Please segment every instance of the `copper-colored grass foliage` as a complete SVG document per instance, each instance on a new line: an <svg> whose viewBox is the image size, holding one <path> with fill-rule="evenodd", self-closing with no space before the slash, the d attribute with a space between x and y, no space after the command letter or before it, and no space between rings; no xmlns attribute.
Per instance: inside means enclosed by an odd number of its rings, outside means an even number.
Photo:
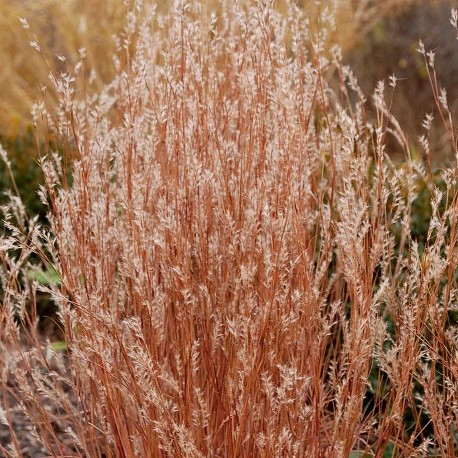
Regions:
<svg viewBox="0 0 458 458"><path fill-rule="evenodd" d="M57 110L38 103L33 116L65 151L46 151L41 161L46 182L40 194L49 207L48 229L26 216L17 197L2 209L9 234L1 239L3 301L0 310L0 361L2 392L0 422L10 426L12 442L0 446L4 456L23 456L11 419L14 397L29 419L31 430L51 456L106 457L269 457L456 456L457 386L457 221L456 164L440 172L440 187L428 165L409 159L407 140L384 98L397 85L394 78L380 84L371 102L364 99L350 70L342 64L338 48L327 46L327 27L332 27L332 10L323 9L317 34L302 10L290 2L285 13L278 13L272 1L220 1L218 17L198 0L187 3L175 2L169 14L161 15L149 3L131 5L112 82L95 92L86 78L84 51L75 69L51 77L60 102ZM63 353L37 334L36 296L39 289L52 293L67 348ZM412 207L420 182L426 182L431 196L431 221L425 243L418 243L412 233ZM456 141L444 94L430 65L431 80L437 93L438 110L452 143ZM392 164L384 147L387 135L396 135L407 156L403 167ZM43 269L55 268L60 281L39 282L33 272L41 262ZM365 118L365 105L374 102L379 117L372 124ZM334 88L326 81L329 74L339 75ZM427 135L423 140L428 159Z"/></svg>

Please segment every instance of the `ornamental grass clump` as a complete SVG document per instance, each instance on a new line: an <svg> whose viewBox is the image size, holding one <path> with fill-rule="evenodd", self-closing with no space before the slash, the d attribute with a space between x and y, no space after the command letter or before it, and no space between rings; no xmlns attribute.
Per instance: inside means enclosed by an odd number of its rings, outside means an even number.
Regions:
<svg viewBox="0 0 458 458"><path fill-rule="evenodd" d="M41 155L44 183L39 195L48 207L49 228L28 217L16 196L2 209L8 234L1 239L3 300L0 314L1 422L9 428L10 444L0 444L4 456L25 456L12 414L20 410L45 455L91 457L247 457L452 456L456 455L457 385L457 197L455 164L434 177L427 163L410 160L408 141L384 98L397 87L393 77L386 88L380 83L372 101L366 101L350 69L342 64L338 48L328 48L326 28L332 22L333 9L323 9L317 34L300 8L289 2L287 14L277 12L272 1L220 1L218 17L199 0L186 4L177 0L169 14L161 15L148 2L131 4L114 62L116 77L100 91L91 90L86 74L84 49L74 70L50 78L60 96L56 111L44 102L34 107L35 120L61 148ZM36 295L41 290L53 295L65 347L58 348L37 333ZM413 237L412 210L422 182L431 197L431 218L424 242ZM406 153L405 166L392 164L384 143L392 134ZM454 142L444 93L438 93L439 108ZM368 102L376 106L376 118L371 124L365 115ZM40 284L37 269L54 273ZM427 133L422 142L429 149Z"/></svg>

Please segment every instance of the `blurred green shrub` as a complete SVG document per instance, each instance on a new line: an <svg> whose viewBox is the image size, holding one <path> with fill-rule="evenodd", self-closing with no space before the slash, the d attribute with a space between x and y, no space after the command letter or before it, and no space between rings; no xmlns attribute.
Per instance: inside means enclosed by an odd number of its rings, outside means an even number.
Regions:
<svg viewBox="0 0 458 458"><path fill-rule="evenodd" d="M40 222L44 222L46 214L46 210L38 197L37 192L40 184L43 182L41 169L38 163L38 155L39 147L32 128L31 127L20 133L14 136L0 136L0 143L8 153L9 158L17 187L20 193L29 215L39 215ZM4 163L0 163L0 189L3 191L0 196L0 203L4 203L6 199L6 190L12 187L11 179Z"/></svg>

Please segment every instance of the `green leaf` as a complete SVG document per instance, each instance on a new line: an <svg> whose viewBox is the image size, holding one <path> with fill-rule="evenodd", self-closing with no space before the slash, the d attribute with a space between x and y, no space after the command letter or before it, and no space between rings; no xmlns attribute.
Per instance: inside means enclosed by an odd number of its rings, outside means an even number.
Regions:
<svg viewBox="0 0 458 458"><path fill-rule="evenodd" d="M51 343L51 348L56 352L60 352L67 351L68 347L66 342L64 341L56 341Z"/></svg>
<svg viewBox="0 0 458 458"><path fill-rule="evenodd" d="M46 270L36 269L38 270L30 270L28 273L28 279L32 281L36 281L42 285L47 286L51 284L60 284L60 278L58 274L54 268L51 267Z"/></svg>
<svg viewBox="0 0 458 458"><path fill-rule="evenodd" d="M369 454L362 450L355 450L357 451L352 451L349 456L349 458L368 458L374 455L370 454Z"/></svg>

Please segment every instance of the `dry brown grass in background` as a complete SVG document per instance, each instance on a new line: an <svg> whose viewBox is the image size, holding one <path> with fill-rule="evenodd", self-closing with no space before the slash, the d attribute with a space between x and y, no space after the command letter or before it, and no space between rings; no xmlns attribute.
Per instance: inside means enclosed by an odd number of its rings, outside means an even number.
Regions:
<svg viewBox="0 0 458 458"><path fill-rule="evenodd" d="M31 123L30 108L33 102L42 98L42 89L51 71L58 72L63 71L67 65L57 56L65 56L70 66L75 64L79 58L78 49L83 46L87 49L87 67L94 70L97 82L107 82L114 76L112 58L115 51L114 34L119 35L125 23L126 10L121 0L104 1L100 0L67 0L63 1L53 0L21 0L15 1L1 0L0 5L2 12L0 19L0 59L2 66L0 81L3 92L0 101L0 134L9 136L18 134L22 128L27 127ZM35 40L39 41L46 56L46 62L41 53L31 53L29 42ZM18 18L30 19L33 28L28 30L24 30ZM51 87L50 99L56 94Z"/></svg>
<svg viewBox="0 0 458 458"><path fill-rule="evenodd" d="M126 8L121 0L39 0L0 0L1 15L0 20L0 61L2 65L0 76L0 84L3 89L0 101L0 135L9 137L18 135L31 124L30 109L33 102L42 98L42 89L50 71L59 72L65 70L67 65L72 66L78 61L78 49L83 46L87 49L86 66L93 71L93 76L98 86L109 82L114 75L112 59L115 51L114 36L120 36L125 24ZM374 3L363 0L344 0L337 3L337 22L341 25L338 31L330 32L332 42L337 42L345 49L351 48L352 43L366 32L378 17L392 10L394 3L399 11L399 3L392 0L380 0ZM318 11L327 7L327 1L318 7L313 0L303 0L298 2L312 18L316 18ZM30 52L29 44L36 38L40 42L47 59L47 63L40 54ZM33 30L24 30L19 21L19 17L29 19ZM286 11L286 2L282 0L276 3L279 10ZM54 89L49 87L48 99L54 100L56 95ZM166 11L168 2L158 2L160 10ZM218 9L217 1L207 0L213 9ZM67 63L62 62L58 56L65 56Z"/></svg>
<svg viewBox="0 0 458 458"><path fill-rule="evenodd" d="M331 19L324 13L320 35L311 34L302 10L291 4L285 15L277 13L270 2L221 1L219 17L196 1L175 4L169 15L159 16L147 3L138 15L132 3L125 49L120 56L113 81L95 95L72 89L84 87L86 62L54 81L60 104L54 113L37 104L34 115L48 123L49 133L71 149L70 181L65 158L50 151L41 160L46 181L42 196L50 206L48 231L26 217L17 199L3 209L12 236L1 239L3 302L0 311L0 363L3 394L0 420L11 427L12 444L1 446L4 456L22 456L11 420L12 383L21 409L29 416L31 429L52 456L123 457L241 457L456 456L457 401L456 251L457 219L456 166L442 172L442 189L435 185L427 165L407 159L405 168L396 168L385 154L385 136L394 134L409 152L403 133L384 100L382 83L373 97L379 118L374 126L365 119L365 102L349 69L341 65L338 48L327 49L325 28ZM68 349L63 357L37 336L35 305L37 290L45 288L29 278L37 255L60 274L60 282L51 286ZM412 206L420 179L427 182L432 196L432 218L425 246L418 245L411 232ZM438 105L452 144L456 143L444 96L439 94ZM333 67L341 79L340 93L333 93L324 77ZM357 93L357 102L352 104L346 88Z"/></svg>

